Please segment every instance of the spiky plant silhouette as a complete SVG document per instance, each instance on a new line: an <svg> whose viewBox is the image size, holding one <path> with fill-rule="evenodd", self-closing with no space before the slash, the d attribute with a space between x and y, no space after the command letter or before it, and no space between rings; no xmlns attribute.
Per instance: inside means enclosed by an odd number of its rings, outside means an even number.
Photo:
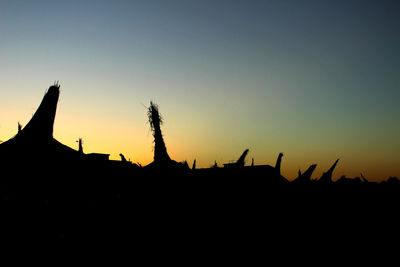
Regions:
<svg viewBox="0 0 400 267"><path fill-rule="evenodd" d="M150 105L150 106L147 113L150 125L154 139L154 162L157 163L166 163L171 161L171 160L167 152L167 151L161 130L161 126L163 122L163 119L159 112L158 105L154 103L151 100Z"/></svg>

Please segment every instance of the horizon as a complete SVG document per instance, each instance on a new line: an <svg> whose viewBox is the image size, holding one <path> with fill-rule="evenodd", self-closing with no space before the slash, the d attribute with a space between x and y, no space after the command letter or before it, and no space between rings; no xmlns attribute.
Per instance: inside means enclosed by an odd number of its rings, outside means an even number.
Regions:
<svg viewBox="0 0 400 267"><path fill-rule="evenodd" d="M339 163L333 175L333 181L341 176L356 177L362 173L369 181L378 181L393 176L400 177L400 127L398 122L400 91L400 37L398 33L400 4L393 1L339 1L332 3L277 1L247 3L239 1L226 5L227 1L194 3L190 2L168 1L169 5L142 2L118 1L112 3L80 1L58 4L46 1L24 4L19 1L0 1L0 40L0 140L5 141L17 134L17 122L25 126L39 105L44 92L54 80L60 80L61 92L54 128L54 138L77 151L77 138L83 138L85 153L108 153L111 159L119 159L119 152L132 161L146 165L153 160L153 140L145 111L151 100L157 103L165 122L162 129L169 156L178 161L188 160L189 166L196 158L198 167L210 167L216 160L219 165L237 159L246 148L250 149L247 166L253 157L256 165L274 164L279 153L283 152L282 175L292 180L297 176L298 169L305 170L312 164L318 164L313 178L318 178L339 158Z"/></svg>

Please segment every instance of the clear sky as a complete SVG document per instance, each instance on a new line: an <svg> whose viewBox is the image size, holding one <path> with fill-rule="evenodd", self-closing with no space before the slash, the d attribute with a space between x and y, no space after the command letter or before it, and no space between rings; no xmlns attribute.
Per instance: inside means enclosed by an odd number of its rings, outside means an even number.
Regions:
<svg viewBox="0 0 400 267"><path fill-rule="evenodd" d="M146 116L146 107L151 99L158 103L165 120L163 131L169 155L177 161L188 160L189 164L196 158L199 167L209 167L216 159L219 164L238 158L244 149L250 148L248 163L253 156L256 164L274 164L279 152L283 152L283 174L290 179L295 177L298 169L305 170L310 164L317 163L316 178L337 159L341 159L335 172L334 180L343 174L354 177L362 173L371 180L400 175L400 1L337 0L207 1L150 1L88 1L0 0L0 140L6 140L16 134L18 120L25 126L39 104L47 88L56 80L60 81L61 93L54 133L55 138L65 144L77 149L76 139L83 137L85 152L109 153L114 160L122 153L133 161L148 165L152 160L152 138Z"/></svg>

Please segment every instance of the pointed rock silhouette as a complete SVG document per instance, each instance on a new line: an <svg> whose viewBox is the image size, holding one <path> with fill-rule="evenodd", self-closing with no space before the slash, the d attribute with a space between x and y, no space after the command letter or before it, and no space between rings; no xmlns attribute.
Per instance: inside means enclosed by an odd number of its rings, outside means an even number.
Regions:
<svg viewBox="0 0 400 267"><path fill-rule="evenodd" d="M328 171L324 173L318 181L320 183L329 184L333 182L332 180L332 176L333 172L336 167L337 164L339 160L338 158Z"/></svg>
<svg viewBox="0 0 400 267"><path fill-rule="evenodd" d="M300 171L299 170L299 175L294 181L293 179L293 183L301 184L310 183L311 181L311 177L317 166L316 164L312 164L302 175Z"/></svg>
<svg viewBox="0 0 400 267"><path fill-rule="evenodd" d="M225 168L231 168L244 167L245 163L245 158L246 158L249 151L249 149L246 149L241 155L236 162L231 163L227 163L223 164Z"/></svg>
<svg viewBox="0 0 400 267"><path fill-rule="evenodd" d="M192 170L195 170L196 168L196 159L194 159L192 167Z"/></svg>
<svg viewBox="0 0 400 267"><path fill-rule="evenodd" d="M60 87L57 83L49 88L37 110L27 125L20 131L19 135L29 138L47 139L51 139L53 136L53 131L54 123L59 95L60 91L59 89Z"/></svg>
<svg viewBox="0 0 400 267"><path fill-rule="evenodd" d="M243 167L245 164L245 158L246 158L249 151L249 149L246 149L239 158L236 163L237 166L239 167Z"/></svg>
<svg viewBox="0 0 400 267"><path fill-rule="evenodd" d="M53 130L60 90L60 86L58 84L54 84L49 88L34 115L25 127L19 126L17 135L10 139L0 145L0 157L12 157L19 160L25 159L31 161L39 161L45 158L49 160L57 160L61 161L76 158L79 154L77 151L62 144L53 138ZM55 158L54 155L58 155Z"/></svg>

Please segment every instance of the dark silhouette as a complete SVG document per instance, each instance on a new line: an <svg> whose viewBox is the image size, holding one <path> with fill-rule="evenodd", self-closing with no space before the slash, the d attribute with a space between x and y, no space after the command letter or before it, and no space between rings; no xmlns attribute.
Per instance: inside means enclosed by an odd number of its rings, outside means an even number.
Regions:
<svg viewBox="0 0 400 267"><path fill-rule="evenodd" d="M123 162L127 162L126 158L125 157L122 153L119 154L121 158L122 163Z"/></svg>
<svg viewBox="0 0 400 267"><path fill-rule="evenodd" d="M82 138L79 138L77 142L78 142L79 148L78 146L78 151L80 154L84 154L83 149L83 145Z"/></svg>
<svg viewBox="0 0 400 267"><path fill-rule="evenodd" d="M319 211L332 207L339 207L338 210L354 210L354 208L391 205L394 211L398 209L400 180L395 176L379 183L369 182L364 176L352 178L343 176L334 182L332 176L338 160L317 181L311 178L317 165L313 164L303 173L299 170L298 177L291 182L281 174L283 153L279 153L275 165L255 165L253 158L250 166L245 166L245 161L250 149L245 150L236 162L224 164L224 168L219 168L216 160L210 168L197 168L195 159L190 170L187 161L180 163L172 160L168 154L161 130L162 120L157 106L152 101L148 110L148 116L154 139L154 161L145 167L126 160L123 154L120 154L121 160L109 160L109 154L97 153L84 153L82 138L78 140L78 150L73 149L57 141L53 136L53 131L60 86L54 83L48 90L34 115L25 127L19 125L17 134L12 138L0 144L0 202L14 210L35 209L35 217L48 219L35 228L15 227L12 236L17 233L26 234L27 229L34 229L29 234L37 234L36 239L42 239L46 234L55 237L82 237L107 239L114 235L125 236L131 229L135 229L135 239L143 229L152 229L148 233L162 229L176 229L178 224L188 233L199 232L199 236L209 233L219 237L221 230L226 228L230 234L234 232L237 239L237 229L244 228L250 231L258 221L264 230L264 224L281 218L270 209L275 209L283 213L289 214L299 208L302 213L307 206L317 207ZM85 220L75 219L88 211L103 208L119 211L130 219L110 216L108 221L102 222L103 218L94 220L85 226ZM305 218L297 215L296 220L290 219L294 223ZM374 205L369 205L371 196L373 196ZM24 223L33 223L28 220L18 220ZM45 208L46 212L40 214L41 208ZM13 216L2 216L8 219ZM255 232L254 237L261 233ZM228 233L224 238L228 239Z"/></svg>
<svg viewBox="0 0 400 267"><path fill-rule="evenodd" d="M332 175L335 168L339 160L338 158L335 162L327 172L323 173L322 177L319 180L320 184L321 183L329 184L333 182L332 179Z"/></svg>
<svg viewBox="0 0 400 267"><path fill-rule="evenodd" d="M316 168L317 165L315 164L313 164L302 174L299 169L299 176L292 182L294 183L307 184L311 182L311 177Z"/></svg>
<svg viewBox="0 0 400 267"><path fill-rule="evenodd" d="M359 184L363 183L362 179L360 177L350 178L349 178L344 175L340 177L336 182L337 184L344 185L352 185Z"/></svg>
<svg viewBox="0 0 400 267"><path fill-rule="evenodd" d="M150 106L148 109L148 117L150 125L153 134L154 140L154 161L146 167L167 168L179 168L186 167L188 164L182 164L175 161L170 158L167 152L160 126L162 125L163 121L162 117L159 113L158 106L152 102L150 102Z"/></svg>
<svg viewBox="0 0 400 267"><path fill-rule="evenodd" d="M368 183L368 180L364 177L362 173L360 173L361 179L362 179L364 183Z"/></svg>
<svg viewBox="0 0 400 267"><path fill-rule="evenodd" d="M186 160L182 163L186 169L189 169L189 166L187 160Z"/></svg>
<svg viewBox="0 0 400 267"><path fill-rule="evenodd" d="M212 167L213 168L218 168L218 165L216 159Z"/></svg>
<svg viewBox="0 0 400 267"><path fill-rule="evenodd" d="M196 159L194 159L192 167L192 170L195 170L196 168Z"/></svg>
<svg viewBox="0 0 400 267"><path fill-rule="evenodd" d="M150 106L148 112L148 116L151 129L153 133L154 141L155 144L154 149L154 162L168 162L171 160L167 152L167 151L163 138L160 127L163 122L163 120L158 110L158 106L152 102L150 102Z"/></svg>
<svg viewBox="0 0 400 267"><path fill-rule="evenodd" d="M400 185L400 179L397 177L389 177L387 181L383 181L389 184L398 185Z"/></svg>
<svg viewBox="0 0 400 267"><path fill-rule="evenodd" d="M236 162L231 163L227 163L223 164L225 168L237 168L244 167L245 163L245 158L246 158L249 151L249 149L246 149L239 158Z"/></svg>
<svg viewBox="0 0 400 267"><path fill-rule="evenodd" d="M242 154L238 160L237 159L236 165L239 167L243 167L245 164L245 158L246 158L249 151L249 149L246 149Z"/></svg>
<svg viewBox="0 0 400 267"><path fill-rule="evenodd" d="M56 112L59 95L60 91L59 90L60 87L57 83L51 86L45 95L39 107L34 115L27 125L24 128L20 135L29 137L34 136L41 139L51 139L53 136L53 129Z"/></svg>
<svg viewBox="0 0 400 267"><path fill-rule="evenodd" d="M64 145L53 138L53 130L60 90L60 84L56 83L50 86L37 110L28 124L24 127L18 122L18 133L12 138L0 144L0 160L5 163L10 163L10 166L16 165L23 165L38 166L38 162L42 163L46 161L45 167L49 170L62 166L70 166L77 168L95 167L100 169L121 167L119 168L124 168L128 165L118 163L130 163L129 165L133 167L139 167L139 165L133 164L125 158L121 152L120 156L122 161L115 161L109 160L109 154L97 153L84 154L82 137L77 141L79 144L77 151ZM189 170L187 161L179 163L171 159L168 154L164 139L162 134L161 127L163 120L159 112L158 106L151 101L147 113L154 140L154 161L145 167L157 168L181 168L185 170ZM308 184L314 182L321 184L330 184L369 183L367 179L361 173L361 177L351 178L343 176L334 183L332 176L334 170L339 160L338 158L328 171L323 174L319 180L312 180L311 176L316 168L316 164L311 165L303 174L299 169L298 177L293 180L293 184ZM266 179L274 180L274 177L282 181L289 181L281 175L281 168L283 153L279 153L276 163L274 168L268 165L254 166L254 158L252 158L251 166L245 167L245 161L250 149L246 149L236 162L224 164L224 169L235 168L241 168L249 173L253 170L257 170L257 172L263 172ZM196 158L191 169L194 173L198 174L200 170L203 174L204 170L219 169L216 160L212 167L208 169L196 169ZM391 177L389 182L393 184L397 183L397 178ZM226 170L222 174L231 172Z"/></svg>
<svg viewBox="0 0 400 267"><path fill-rule="evenodd" d="M56 84L49 88L36 112L28 123L23 129L19 124L17 135L0 145L0 157L6 157L6 155L17 158L21 158L23 156L31 160L46 159L50 161L59 160L59 161L70 160L75 160L79 156L78 152L62 144L53 138L53 128L59 94L60 85Z"/></svg>
<svg viewBox="0 0 400 267"><path fill-rule="evenodd" d="M281 175L281 163L283 155L283 153L279 153L276 163L275 168L278 174Z"/></svg>

